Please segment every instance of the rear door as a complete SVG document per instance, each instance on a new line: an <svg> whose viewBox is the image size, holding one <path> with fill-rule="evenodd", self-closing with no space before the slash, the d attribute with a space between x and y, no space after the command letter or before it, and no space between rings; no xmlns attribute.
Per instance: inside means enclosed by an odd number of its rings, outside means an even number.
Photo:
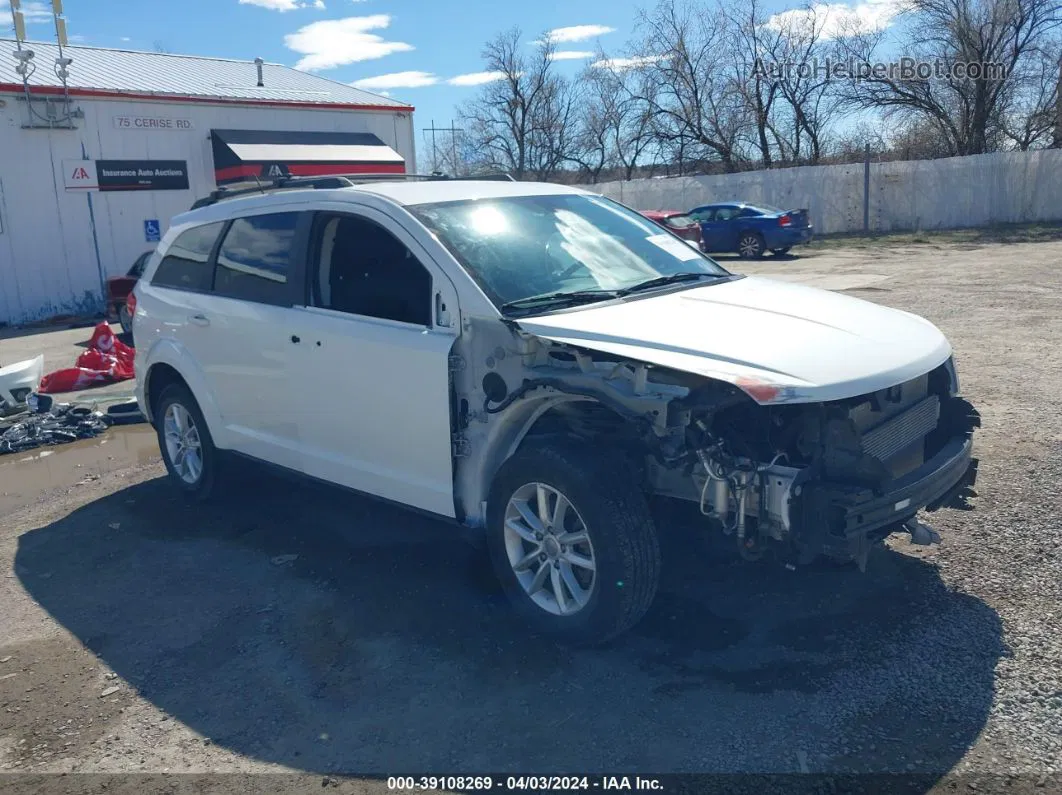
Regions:
<svg viewBox="0 0 1062 795"><path fill-rule="evenodd" d="M197 354L218 407L230 447L246 455L299 471L303 462L299 437L300 386L290 372L293 345L288 325L293 306L301 297L301 255L312 214L272 207L270 211L238 218L226 225L215 252L215 266L211 293L200 310L189 315L188 323L210 347Z"/></svg>
<svg viewBox="0 0 1062 795"><path fill-rule="evenodd" d="M457 297L453 285L427 253L396 221L374 208L342 204L333 212L319 212L314 218L308 249L309 284L304 305L296 308L285 330L297 344L291 346L293 379L301 386L299 418L305 471L315 477L446 516L454 517L449 355L459 327Z"/></svg>

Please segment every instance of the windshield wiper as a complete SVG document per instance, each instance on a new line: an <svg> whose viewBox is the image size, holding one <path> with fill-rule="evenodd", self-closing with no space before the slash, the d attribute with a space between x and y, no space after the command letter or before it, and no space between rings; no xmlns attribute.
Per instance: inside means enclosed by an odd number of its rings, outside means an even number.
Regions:
<svg viewBox="0 0 1062 795"><path fill-rule="evenodd" d="M682 272L648 280L623 289L618 291L621 295L625 295L664 286L686 282L699 281L703 279L710 279L714 280L727 278L727 274L714 274L702 272Z"/></svg>
<svg viewBox="0 0 1062 795"><path fill-rule="evenodd" d="M557 292L533 296L504 303L501 307L502 310L523 309L530 309L552 304L576 304L589 303L616 298L621 295L623 291L609 290L580 290L582 291Z"/></svg>

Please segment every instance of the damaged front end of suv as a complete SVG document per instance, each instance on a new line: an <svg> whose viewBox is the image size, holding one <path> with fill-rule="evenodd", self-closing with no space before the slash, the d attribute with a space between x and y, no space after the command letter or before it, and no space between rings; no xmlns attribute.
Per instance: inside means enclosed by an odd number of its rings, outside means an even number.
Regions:
<svg viewBox="0 0 1062 795"><path fill-rule="evenodd" d="M972 432L980 424L976 410L958 394L954 364L951 358L930 372L883 389L838 401L776 405L756 403L737 387L724 388L710 382L691 389L691 396L670 406L669 422L684 429L672 456L654 461L655 481L671 484L668 493L689 499L692 484L701 512L719 522L724 532L734 536L739 552L746 558L758 558L772 541L786 545L798 563L807 563L822 554L835 559L854 559L863 569L870 546L896 531L908 531L916 544L937 540L934 533L915 519L919 510L962 504L976 478L977 461L972 456ZM769 390L759 394L770 401Z"/></svg>
<svg viewBox="0 0 1062 795"><path fill-rule="evenodd" d="M623 455L637 464L647 493L695 502L711 528L732 537L739 555L752 561L770 549L785 562L807 563L820 556L866 564L869 549L891 533L903 530L919 545L937 541L935 533L916 519L918 512L948 506L964 507L976 477L977 461L972 455L972 435L981 420L972 405L960 396L952 355L928 372L850 397L815 402L799 392L749 377L714 378L534 334L517 327L502 346L497 336L466 330L467 356L455 373L458 495L466 495L464 514L472 518L477 493L472 485L529 438L558 435L574 438L605 455Z"/></svg>

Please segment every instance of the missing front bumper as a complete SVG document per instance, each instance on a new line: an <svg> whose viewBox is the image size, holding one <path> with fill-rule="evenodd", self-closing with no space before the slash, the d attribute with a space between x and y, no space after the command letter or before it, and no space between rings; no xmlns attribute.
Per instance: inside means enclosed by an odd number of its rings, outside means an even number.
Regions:
<svg viewBox="0 0 1062 795"><path fill-rule="evenodd" d="M967 502L977 478L977 459L972 456L972 440L968 434L953 439L919 468L891 482L884 493L875 493L869 489L838 486L826 483L810 484L805 490L799 526L801 555L800 562L808 563L821 553L836 557L853 557L863 566L870 546L913 521L921 509L932 511L944 507L970 508ZM916 530L919 540L925 540L925 534Z"/></svg>

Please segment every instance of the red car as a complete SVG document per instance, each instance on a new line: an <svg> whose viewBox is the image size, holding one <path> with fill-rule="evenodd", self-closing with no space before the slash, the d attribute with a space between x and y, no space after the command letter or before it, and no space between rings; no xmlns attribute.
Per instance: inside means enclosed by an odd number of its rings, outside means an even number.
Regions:
<svg viewBox="0 0 1062 795"><path fill-rule="evenodd" d="M702 241L700 224L686 213L678 211L641 211L642 215L687 240L694 242L700 247Z"/></svg>
<svg viewBox="0 0 1062 795"><path fill-rule="evenodd" d="M107 279L107 317L110 322L118 321L126 334L132 333L131 318L127 308L126 302L135 285L142 274L147 261L154 250L149 250L140 255L125 275Z"/></svg>

